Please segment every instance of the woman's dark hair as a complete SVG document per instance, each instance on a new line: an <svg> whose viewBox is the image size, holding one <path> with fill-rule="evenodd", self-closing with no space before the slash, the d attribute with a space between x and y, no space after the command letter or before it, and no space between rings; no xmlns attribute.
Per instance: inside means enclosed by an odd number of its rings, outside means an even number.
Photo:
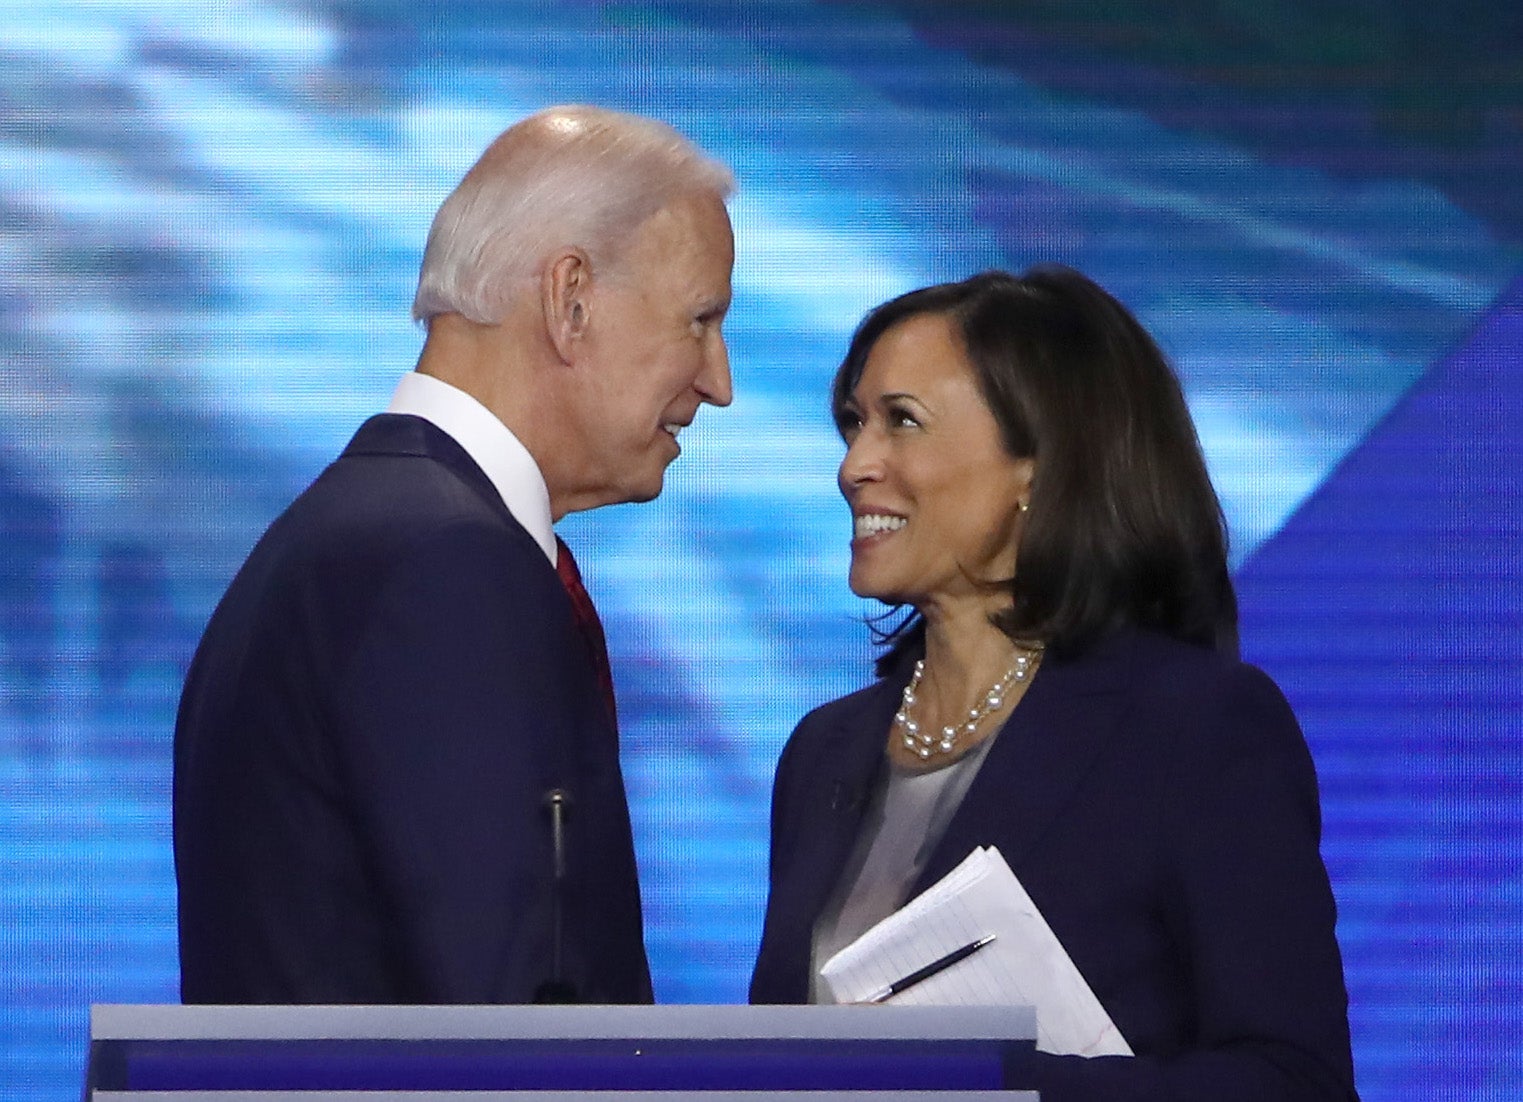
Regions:
<svg viewBox="0 0 1523 1102"><path fill-rule="evenodd" d="M1235 651L1237 610L1227 566L1227 529L1179 383L1159 347L1125 307L1095 283L1072 269L1043 265L1018 276L996 271L907 293L874 309L859 325L833 383L832 403L837 415L848 404L876 341L898 323L919 315L945 315L958 335L1010 456L1035 460L1035 474L1013 578L1006 581L1013 601L994 621L1011 638L1042 641L1058 656L1077 652L1108 631L1127 625L1153 629L1193 644ZM912 616L880 638L894 644L879 670L918 645L923 626Z"/></svg>

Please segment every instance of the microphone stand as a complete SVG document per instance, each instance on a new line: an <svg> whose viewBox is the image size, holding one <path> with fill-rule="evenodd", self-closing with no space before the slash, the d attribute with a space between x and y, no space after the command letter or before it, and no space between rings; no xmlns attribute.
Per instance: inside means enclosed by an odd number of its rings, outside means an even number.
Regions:
<svg viewBox="0 0 1523 1102"><path fill-rule="evenodd" d="M563 958L563 908L564 884L566 872L564 826L571 801L568 791L557 787L546 791L542 802L550 817L552 854L551 901L551 976L535 990L534 1002L564 1004L579 1002L575 986L565 978Z"/></svg>

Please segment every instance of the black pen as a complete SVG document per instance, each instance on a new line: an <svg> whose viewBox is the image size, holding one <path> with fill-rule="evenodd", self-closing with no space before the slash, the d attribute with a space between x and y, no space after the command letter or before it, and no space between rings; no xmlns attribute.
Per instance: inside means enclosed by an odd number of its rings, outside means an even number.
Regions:
<svg viewBox="0 0 1523 1102"><path fill-rule="evenodd" d="M867 1003L880 1003L922 982L970 956L996 939L992 933L965 945L893 982L870 995L863 1001Z"/></svg>

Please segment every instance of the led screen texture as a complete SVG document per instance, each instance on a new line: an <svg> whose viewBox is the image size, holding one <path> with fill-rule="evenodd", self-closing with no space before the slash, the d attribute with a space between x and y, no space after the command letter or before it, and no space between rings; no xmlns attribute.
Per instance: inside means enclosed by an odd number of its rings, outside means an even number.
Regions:
<svg viewBox="0 0 1523 1102"><path fill-rule="evenodd" d="M601 607L612 647L658 998L678 1002L742 1001L761 924L770 772L789 729L806 710L869 679L868 607L846 590L849 520L833 484L841 449L827 414L827 384L855 321L875 302L927 282L1054 259L1083 269L1130 304L1177 363L1232 527L1245 655L1277 678L1301 716L1322 780L1326 856L1339 902L1359 1084L1368 1101L1523 1096L1523 684L1519 357L1523 342L1523 19L1510 4L1332 0L1032 0L1028 3L706 3L0 0L0 1091L9 1099L67 1098L79 1089L89 1003L176 1000L175 903L169 836L170 738L181 676L211 607L261 529L385 400L421 345L407 308L432 211L488 140L524 114L555 102L590 101L664 117L736 169L737 295L728 328L737 395L733 408L701 414L658 502L581 514L562 525Z"/></svg>

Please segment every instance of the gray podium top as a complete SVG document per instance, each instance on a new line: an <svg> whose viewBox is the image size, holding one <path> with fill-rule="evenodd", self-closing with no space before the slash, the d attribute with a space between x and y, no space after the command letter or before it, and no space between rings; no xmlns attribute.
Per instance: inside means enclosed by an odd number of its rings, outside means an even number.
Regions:
<svg viewBox="0 0 1523 1102"><path fill-rule="evenodd" d="M1031 1007L886 1006L748 1006L724 1005L605 1006L595 1005L533 1006L209 1006L97 1004L91 1007L91 1040L276 1040L306 1038L361 1040L543 1039L572 1037L588 1039L743 1040L853 1038L865 1040L1034 1040L1036 1015Z"/></svg>
<svg viewBox="0 0 1523 1102"><path fill-rule="evenodd" d="M185 1044L204 1053L206 1046L302 1043L355 1045L463 1042L497 1044L618 1043L643 1060L666 1045L744 1042L821 1044L904 1041L958 1044L1030 1044L1035 1036L1035 1014L1030 1007L758 1006L363 1006L207 1006L102 1004L91 1007L91 1066L85 1091L91 1102L290 1102L295 1099L342 1098L362 1102L479 1102L514 1099L555 1102L577 1099L685 1102L844 1102L880 1098L957 1100L964 1102L1037 1102L1035 1093L980 1089L941 1089L936 1091L779 1089L759 1082L754 1089L483 1089L465 1090L166 1089L98 1081L96 1055Z"/></svg>

